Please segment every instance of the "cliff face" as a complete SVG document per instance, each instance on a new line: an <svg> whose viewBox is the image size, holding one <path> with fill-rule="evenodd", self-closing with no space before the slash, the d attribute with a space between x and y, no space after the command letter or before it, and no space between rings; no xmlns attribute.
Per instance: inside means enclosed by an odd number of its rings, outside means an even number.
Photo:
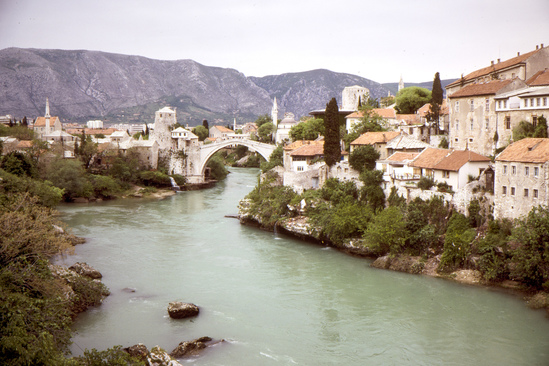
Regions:
<svg viewBox="0 0 549 366"><path fill-rule="evenodd" d="M51 112L66 121L93 118L115 117L127 121L149 122L153 117L155 108L167 104L178 108L178 117L183 116L192 125L204 118L214 119L218 118L230 124L234 116L242 120L253 120L259 115L270 112L274 95L279 100L279 112L292 112L300 117L315 109L322 109L333 96L340 100L343 87L357 85L368 87L375 98L387 95L387 91L379 84L357 76L320 70L259 78L249 77L233 69L204 66L192 60L162 61L143 57L82 50L53 50L9 48L0 51L0 115L11 114L18 118L25 116L32 118L43 115L46 97L50 99Z"/></svg>

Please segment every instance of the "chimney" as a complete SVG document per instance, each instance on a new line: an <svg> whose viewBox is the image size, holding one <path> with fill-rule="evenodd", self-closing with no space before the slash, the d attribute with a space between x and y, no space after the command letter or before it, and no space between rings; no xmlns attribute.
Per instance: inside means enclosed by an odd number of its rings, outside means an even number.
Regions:
<svg viewBox="0 0 549 366"><path fill-rule="evenodd" d="M540 48L544 48L544 44L542 43L541 42Z"/></svg>
<svg viewBox="0 0 549 366"><path fill-rule="evenodd" d="M498 58L497 61L499 64L501 59L499 58Z"/></svg>
<svg viewBox="0 0 549 366"><path fill-rule="evenodd" d="M492 60L491 62L491 66L494 66L494 61Z"/></svg>
<svg viewBox="0 0 549 366"><path fill-rule="evenodd" d="M536 50L540 49L539 48L539 45L536 45Z"/></svg>
<svg viewBox="0 0 549 366"><path fill-rule="evenodd" d="M517 56L520 56L520 52L517 52Z"/></svg>

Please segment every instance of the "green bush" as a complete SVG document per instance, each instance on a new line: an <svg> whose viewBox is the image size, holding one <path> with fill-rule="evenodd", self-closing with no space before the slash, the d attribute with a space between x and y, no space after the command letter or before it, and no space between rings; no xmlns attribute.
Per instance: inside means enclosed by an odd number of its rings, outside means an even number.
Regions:
<svg viewBox="0 0 549 366"><path fill-rule="evenodd" d="M2 157L1 162L1 168L7 172L21 177L28 176L26 177L37 178L37 169L35 165L33 160L26 154L14 151L9 153Z"/></svg>
<svg viewBox="0 0 549 366"><path fill-rule="evenodd" d="M218 181L225 179L228 174L228 172L225 166L221 157L217 155L215 155L207 162L207 167L210 168L210 177Z"/></svg>
<svg viewBox="0 0 549 366"><path fill-rule="evenodd" d="M345 201L335 206L327 202L322 203L313 208L307 210L314 225L321 228L321 236L333 243L338 244L343 243L346 239L357 238L361 237L364 233L373 214L370 208L362 203L357 201Z"/></svg>
<svg viewBox="0 0 549 366"><path fill-rule="evenodd" d="M506 219L501 221L490 221L488 224L488 230L484 238L480 239L477 244L477 251L480 256L479 269L482 273L484 278L490 281L501 281L509 277L508 260L508 247L507 243L511 232L512 223Z"/></svg>
<svg viewBox="0 0 549 366"><path fill-rule="evenodd" d="M87 174L80 161L75 159L55 159L46 168L44 179L49 180L55 186L64 189L64 196L65 200L70 201L77 197L90 197L93 193L93 189L92 185L88 180Z"/></svg>
<svg viewBox="0 0 549 366"><path fill-rule="evenodd" d="M166 187L171 187L171 181L169 176L159 171L141 171L138 176L141 183L146 186L150 186L159 188Z"/></svg>
<svg viewBox="0 0 549 366"><path fill-rule="evenodd" d="M271 154L269 157L269 161L267 162L263 162L259 165L263 173L275 167L276 166L283 166L283 149L281 145L280 145L275 148L275 149Z"/></svg>
<svg viewBox="0 0 549 366"><path fill-rule="evenodd" d="M90 180L93 187L94 195L99 197L106 198L112 198L118 195L122 192L122 188L120 184L113 178L109 176L95 175L90 175Z"/></svg>
<svg viewBox="0 0 549 366"><path fill-rule="evenodd" d="M258 217L262 226L268 229L273 229L279 220L294 215L290 211L288 207L296 195L296 194L290 187L284 186L274 186L270 184L271 182L267 180L258 184L246 197L250 202L249 212L254 216Z"/></svg>
<svg viewBox="0 0 549 366"><path fill-rule="evenodd" d="M422 189L423 190L430 190L435 184L434 180L432 177L428 177L422 176L418 182L417 184L418 188Z"/></svg>
<svg viewBox="0 0 549 366"><path fill-rule="evenodd" d="M471 251L471 243L474 239L476 235L476 230L470 227L468 218L462 214L457 212L454 212L449 220L444 243L444 249L439 266L439 270L445 271L454 269L457 267L463 266L467 257Z"/></svg>
<svg viewBox="0 0 549 366"><path fill-rule="evenodd" d="M131 356L123 350L121 346L116 346L103 351L99 351L95 349L89 350L85 350L83 355L75 358L71 359L71 365L78 366L138 366L147 365L147 362Z"/></svg>
<svg viewBox="0 0 549 366"><path fill-rule="evenodd" d="M404 218L399 208L392 206L381 211L375 215L364 234L364 239L371 250L378 255L384 255L388 253L395 254L400 253L403 251L407 236L406 225Z"/></svg>
<svg viewBox="0 0 549 366"><path fill-rule="evenodd" d="M54 207L63 199L64 190L54 186L50 183L52 182L35 180L28 178L21 177L8 173L1 169L0 170L0 177L2 180L0 186L0 206L3 202L3 199L6 199L7 195L11 194L28 192L31 195L37 197L37 203L49 207Z"/></svg>

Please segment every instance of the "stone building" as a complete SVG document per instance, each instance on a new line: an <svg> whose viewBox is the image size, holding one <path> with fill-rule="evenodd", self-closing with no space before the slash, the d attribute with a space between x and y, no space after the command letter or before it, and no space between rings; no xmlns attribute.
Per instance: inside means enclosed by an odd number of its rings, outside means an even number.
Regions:
<svg viewBox="0 0 549 366"><path fill-rule="evenodd" d="M345 87L342 92L342 105L340 109L350 111L358 111L359 102L365 104L370 95L370 92L368 88L355 85L356 86Z"/></svg>
<svg viewBox="0 0 549 366"><path fill-rule="evenodd" d="M44 139L44 136L48 135L55 131L62 131L62 125L59 118L56 116L51 116L50 114L49 99L47 99L46 104L45 117L37 117L33 125L33 129L38 139Z"/></svg>
<svg viewBox="0 0 549 366"><path fill-rule="evenodd" d="M281 143L291 141L290 135L290 131L292 127L296 126L300 122L295 120L294 113L288 112L284 114L284 118L277 125L275 141L276 145Z"/></svg>
<svg viewBox="0 0 549 366"><path fill-rule="evenodd" d="M218 125L214 125L216 126L212 126L209 130L209 137L215 139L225 139L230 138L235 135L234 131L226 127Z"/></svg>
<svg viewBox="0 0 549 366"><path fill-rule="evenodd" d="M171 133L173 127L177 122L176 111L168 107L164 107L155 113L155 118L154 129L150 133L149 139L157 142L160 150L167 150L173 147L173 143Z"/></svg>
<svg viewBox="0 0 549 366"><path fill-rule="evenodd" d="M496 157L495 169L494 202L494 217L499 218L518 218L527 214L534 207L540 205L547 206L549 202L549 138L525 138L510 145Z"/></svg>

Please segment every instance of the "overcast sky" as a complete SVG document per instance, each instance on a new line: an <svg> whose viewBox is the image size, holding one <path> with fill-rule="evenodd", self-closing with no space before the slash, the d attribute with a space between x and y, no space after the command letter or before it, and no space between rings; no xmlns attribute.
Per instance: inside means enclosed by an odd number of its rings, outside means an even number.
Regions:
<svg viewBox="0 0 549 366"><path fill-rule="evenodd" d="M248 76L262 76L324 68L333 71L354 74L379 82L396 82L402 77L405 82L430 81L438 70L442 79L455 78L490 64L490 60L504 60L535 49L541 43L549 45L549 0L393 0L389 1L351 0L156 0L152 1L140 0L0 0L0 49L9 47L32 48L84 49L143 56L163 60L191 59L205 65L236 69Z"/></svg>

